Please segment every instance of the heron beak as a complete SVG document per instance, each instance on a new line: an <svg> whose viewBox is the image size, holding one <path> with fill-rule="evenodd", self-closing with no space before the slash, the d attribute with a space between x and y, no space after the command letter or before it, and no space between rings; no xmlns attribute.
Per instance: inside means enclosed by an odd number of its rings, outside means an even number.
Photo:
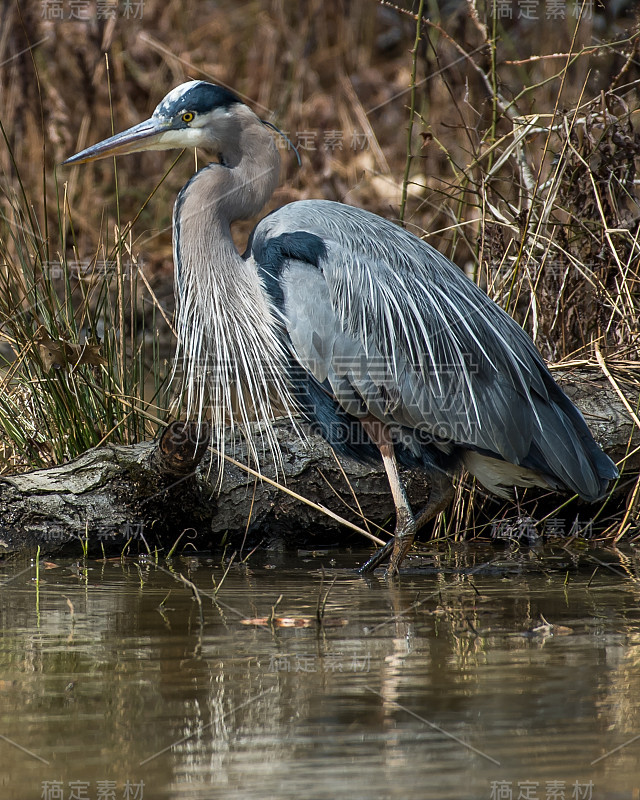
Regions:
<svg viewBox="0 0 640 800"><path fill-rule="evenodd" d="M152 117L126 130L87 148L65 160L62 165L85 163L107 157L127 154L147 150L164 149L168 146L161 141L172 127L171 122L157 119Z"/></svg>

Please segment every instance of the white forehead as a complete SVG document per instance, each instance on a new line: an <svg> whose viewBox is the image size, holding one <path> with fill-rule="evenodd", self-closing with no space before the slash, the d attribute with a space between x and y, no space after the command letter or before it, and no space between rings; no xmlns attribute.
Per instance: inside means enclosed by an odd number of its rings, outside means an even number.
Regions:
<svg viewBox="0 0 640 800"><path fill-rule="evenodd" d="M168 115L168 111L178 103L182 96L184 96L189 90L203 82L198 80L192 80L179 85L171 90L156 107L154 114L163 115Z"/></svg>

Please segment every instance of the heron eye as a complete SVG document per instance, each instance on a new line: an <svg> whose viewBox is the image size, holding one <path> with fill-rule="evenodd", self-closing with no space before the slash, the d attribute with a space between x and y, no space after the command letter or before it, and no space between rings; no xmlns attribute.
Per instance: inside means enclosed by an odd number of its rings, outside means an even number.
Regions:
<svg viewBox="0 0 640 800"><path fill-rule="evenodd" d="M190 123L194 118L194 114L191 112L185 112L182 116L182 121L186 123Z"/></svg>

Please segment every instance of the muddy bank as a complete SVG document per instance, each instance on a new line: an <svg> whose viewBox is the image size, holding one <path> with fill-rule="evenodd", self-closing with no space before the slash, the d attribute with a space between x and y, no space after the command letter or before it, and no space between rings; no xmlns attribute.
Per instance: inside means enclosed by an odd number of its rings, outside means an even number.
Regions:
<svg viewBox="0 0 640 800"><path fill-rule="evenodd" d="M188 541L198 550L212 549L226 543L233 547L278 539L300 546L326 546L357 537L360 544L366 540L356 531L345 526L335 515L358 527L365 527L362 517L392 529L393 505L383 469L377 465L363 465L343 459L340 463L322 438L310 434L306 443L293 434L286 422L277 427L283 454L283 474L277 475L271 467L263 470L266 478L284 483L292 495L232 463L227 463L221 485L216 487L215 455L212 469L206 441L195 442L196 433L175 422L157 442L147 442L132 446L107 446L89 451L69 463L0 480L0 536L2 553L40 546L44 553L66 551L119 554L127 545L137 551L170 548L182 533L182 546ZM566 391L582 410L598 443L618 462L640 442L638 427L610 382L594 370L561 381ZM421 473L406 473L409 500L418 507L429 490L428 480ZM636 453L625 462L623 478L638 472L640 457ZM246 451L241 442L227 450L239 463L247 463ZM318 506L332 510L334 517L326 516ZM381 535L375 524L368 527L371 534ZM293 494L301 495L316 506L305 504Z"/></svg>

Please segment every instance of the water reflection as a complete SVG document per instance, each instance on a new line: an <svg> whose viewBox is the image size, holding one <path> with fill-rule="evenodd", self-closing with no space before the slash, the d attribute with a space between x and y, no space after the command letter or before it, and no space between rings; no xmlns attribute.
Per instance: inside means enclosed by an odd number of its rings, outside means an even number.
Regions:
<svg viewBox="0 0 640 800"><path fill-rule="evenodd" d="M212 593L224 570L209 558L176 560L171 567L145 562L88 562L86 570L67 561L42 571L39 590L29 562L5 562L0 571L2 626L0 660L0 797L102 800L121 798L332 798L466 798L635 797L640 786L640 714L639 587L632 577L633 553L622 574L603 567L593 576L595 559L617 562L616 554L551 552L514 558L493 550L465 548L444 554L434 552L396 586L353 574L360 554L273 556L249 568L232 566L216 598ZM333 579L322 630L314 622L319 602ZM175 579L170 570L182 574L198 588L203 614L190 588ZM279 627L280 617L292 624L309 627ZM267 626L244 623L267 617Z"/></svg>

